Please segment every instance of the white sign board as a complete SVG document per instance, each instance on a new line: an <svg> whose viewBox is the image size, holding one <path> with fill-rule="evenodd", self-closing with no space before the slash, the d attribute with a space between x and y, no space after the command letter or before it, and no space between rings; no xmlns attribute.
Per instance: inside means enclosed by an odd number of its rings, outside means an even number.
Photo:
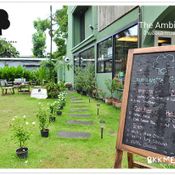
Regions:
<svg viewBox="0 0 175 175"><path fill-rule="evenodd" d="M35 88L37 89L33 89L31 93L31 97L39 99L46 99L48 97L47 92L47 90L43 88Z"/></svg>

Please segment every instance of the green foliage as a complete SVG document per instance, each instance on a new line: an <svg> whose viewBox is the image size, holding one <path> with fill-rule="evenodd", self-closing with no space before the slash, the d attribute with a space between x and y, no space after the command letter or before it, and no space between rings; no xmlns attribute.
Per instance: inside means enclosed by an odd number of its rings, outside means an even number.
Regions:
<svg viewBox="0 0 175 175"><path fill-rule="evenodd" d="M50 21L48 19L42 20L39 18L33 22L34 28L38 31L40 31L45 32L50 26Z"/></svg>
<svg viewBox="0 0 175 175"><path fill-rule="evenodd" d="M110 92L111 98L113 98L113 94L116 89L116 81L114 78L113 80L109 79L105 81L106 86L109 92Z"/></svg>
<svg viewBox="0 0 175 175"><path fill-rule="evenodd" d="M30 139L31 131L31 126L36 124L35 123L35 122L30 123L26 120L26 116L21 117L15 116L12 120L10 124L11 130L13 133L13 139L15 139L17 143L18 142L20 147L24 147L26 143L26 141Z"/></svg>
<svg viewBox="0 0 175 175"><path fill-rule="evenodd" d="M50 98L57 98L60 92L65 90L65 87L63 82L56 83L52 82L50 82L46 84L46 87L49 99Z"/></svg>
<svg viewBox="0 0 175 175"><path fill-rule="evenodd" d="M57 47L57 49L53 54L53 58L59 59L63 59L63 55L64 57L66 53L66 42L68 27L68 19L67 10L67 6L63 6L63 8L59 10L57 10L55 14L55 18L54 19L58 26L58 29L55 31L54 36L54 41Z"/></svg>
<svg viewBox="0 0 175 175"><path fill-rule="evenodd" d="M47 128L49 125L49 116L47 108L46 108L40 104L39 103L39 108L38 112L36 116L39 122L39 128L42 130L47 129Z"/></svg>
<svg viewBox="0 0 175 175"><path fill-rule="evenodd" d="M45 31L49 28L50 24L50 21L48 19L42 20L39 18L33 22L34 27L36 30L36 34L35 32L32 36L33 47L32 51L33 49L33 55L36 57L38 57L42 58L46 56L45 54L46 44L46 36Z"/></svg>
<svg viewBox="0 0 175 175"><path fill-rule="evenodd" d="M0 57L19 57L19 53L13 45L5 40L6 39L0 39Z"/></svg>
<svg viewBox="0 0 175 175"><path fill-rule="evenodd" d="M0 68L0 79L6 79L8 81L14 81L15 78L26 78L27 81L34 80L36 79L35 72L36 71L30 71L26 69L21 66L15 67L10 67L6 66L2 68Z"/></svg>
<svg viewBox="0 0 175 175"><path fill-rule="evenodd" d="M95 68L93 64L90 64L85 67L86 68L82 68L80 67L76 68L75 73L75 88L80 91L84 91L88 93L90 95L91 95L96 86L95 83L96 82L95 79Z"/></svg>
<svg viewBox="0 0 175 175"><path fill-rule="evenodd" d="M45 57L44 52L45 54L46 44L46 35L41 31L37 31L39 32L34 33L32 37L33 47L32 52L33 50L33 55L36 57L42 58Z"/></svg>

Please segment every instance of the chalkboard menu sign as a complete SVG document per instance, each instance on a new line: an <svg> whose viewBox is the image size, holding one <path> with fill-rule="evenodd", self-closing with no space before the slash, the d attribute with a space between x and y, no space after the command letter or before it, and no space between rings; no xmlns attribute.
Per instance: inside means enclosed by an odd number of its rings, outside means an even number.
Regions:
<svg viewBox="0 0 175 175"><path fill-rule="evenodd" d="M130 50L128 56L127 70L126 74L124 91L122 104L122 108L120 120L120 125L117 140L117 149L119 150L126 151L144 156L164 156L175 157L175 46L162 46L164 47L159 47L136 49Z"/></svg>

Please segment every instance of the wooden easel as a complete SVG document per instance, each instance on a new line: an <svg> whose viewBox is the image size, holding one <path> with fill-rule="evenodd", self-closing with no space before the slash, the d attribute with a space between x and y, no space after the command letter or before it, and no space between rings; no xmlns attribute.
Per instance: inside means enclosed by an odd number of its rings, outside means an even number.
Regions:
<svg viewBox="0 0 175 175"><path fill-rule="evenodd" d="M114 168L121 168L122 166L122 159L124 150L126 153L127 151L128 167L129 168L153 168L153 167L143 164L139 162L134 161L133 155L137 155L145 157L149 157L148 156L156 158L164 158L168 161L165 162L172 164L171 163L167 156L161 154L138 148L122 143L126 117L128 101L130 84L132 71L133 58L134 54L140 54L153 53L157 53L173 52L171 51L175 52L175 46L160 46L162 47L157 47L145 48L129 50L128 56L127 69L125 78L125 82L123 95L122 102L120 119L119 128L117 137L116 150L116 157L115 161Z"/></svg>
<svg viewBox="0 0 175 175"><path fill-rule="evenodd" d="M133 154L128 152L127 151L128 166L128 168L142 168L151 169L154 167L149 166L139 162L134 161L133 156ZM122 161L123 151L119 150L117 150L116 158L114 168L121 168Z"/></svg>

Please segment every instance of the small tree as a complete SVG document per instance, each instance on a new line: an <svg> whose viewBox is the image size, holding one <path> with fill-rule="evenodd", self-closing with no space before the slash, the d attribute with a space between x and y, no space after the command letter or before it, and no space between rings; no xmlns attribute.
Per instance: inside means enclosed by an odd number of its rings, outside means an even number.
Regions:
<svg viewBox="0 0 175 175"><path fill-rule="evenodd" d="M116 80L115 79L111 80L109 79L105 81L106 86L108 90L110 93L110 97L113 98L113 94L116 89Z"/></svg>

